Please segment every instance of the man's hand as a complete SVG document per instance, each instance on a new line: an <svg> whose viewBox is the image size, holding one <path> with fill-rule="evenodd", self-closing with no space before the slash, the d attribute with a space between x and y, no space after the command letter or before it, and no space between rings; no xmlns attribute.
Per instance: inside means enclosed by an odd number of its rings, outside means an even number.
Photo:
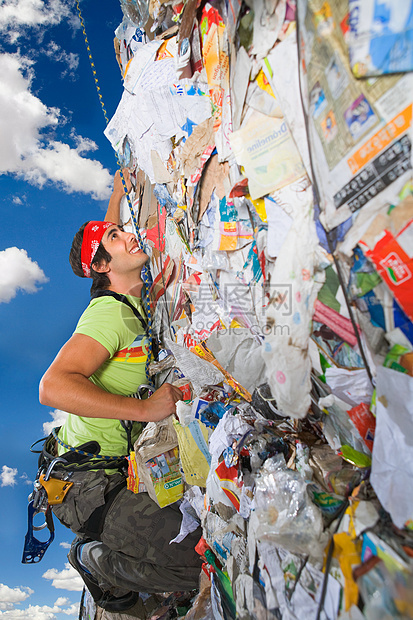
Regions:
<svg viewBox="0 0 413 620"><path fill-rule="evenodd" d="M176 408L175 407L176 402L183 399L182 391L176 387L168 383L164 383L159 389L155 391L153 395L147 399L140 402L144 408L142 419L145 421L160 421L175 413Z"/></svg>
<svg viewBox="0 0 413 620"><path fill-rule="evenodd" d="M122 181L119 169L115 174L114 181L114 188L111 197L109 201L108 208L105 217L105 221L114 222L112 223L120 224L120 206L121 200L124 195L124 190ZM129 169L125 168L122 170L125 181L128 193L130 192L132 186L130 178Z"/></svg>
<svg viewBox="0 0 413 620"><path fill-rule="evenodd" d="M118 169L114 178L114 185L113 194L122 197L124 193L124 190L120 172ZM132 183L131 185L130 174L129 169L125 168L122 171L126 185L128 193L131 191Z"/></svg>

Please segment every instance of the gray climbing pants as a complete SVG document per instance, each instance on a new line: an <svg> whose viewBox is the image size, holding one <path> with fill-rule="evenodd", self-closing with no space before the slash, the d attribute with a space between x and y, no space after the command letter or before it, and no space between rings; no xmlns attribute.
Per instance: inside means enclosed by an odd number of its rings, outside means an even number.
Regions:
<svg viewBox="0 0 413 620"><path fill-rule="evenodd" d="M182 515L176 503L161 509L146 493L135 494L124 487L116 494L106 514L99 540L89 542L82 547L82 562L96 579L101 589L118 597L130 591L153 593L189 590L197 588L201 569L201 559L194 549L202 534L200 527L178 544L169 542L179 534ZM53 507L53 511L59 520L77 534L84 535L84 528L95 509L104 504L110 490L122 483L123 476L119 473L108 475L102 471L75 473L71 479L74 483L62 504Z"/></svg>

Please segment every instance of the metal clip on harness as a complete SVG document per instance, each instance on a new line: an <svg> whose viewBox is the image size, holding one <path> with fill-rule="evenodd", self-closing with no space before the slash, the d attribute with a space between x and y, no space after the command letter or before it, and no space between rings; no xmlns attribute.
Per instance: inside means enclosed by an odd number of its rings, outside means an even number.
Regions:
<svg viewBox="0 0 413 620"><path fill-rule="evenodd" d="M25 537L22 561L23 564L38 563L42 559L47 549L54 539L55 533L51 508L49 504L46 488L41 483L39 478L43 475L41 467L34 483L34 489L32 493L29 497L28 512L28 529ZM42 481L49 481L51 473L55 465L59 462L67 462L61 457L56 457L50 464ZM34 532L42 530L47 527L51 536L45 542L39 540L34 536ZM41 512L45 514L45 521L39 526L34 525L34 517Z"/></svg>

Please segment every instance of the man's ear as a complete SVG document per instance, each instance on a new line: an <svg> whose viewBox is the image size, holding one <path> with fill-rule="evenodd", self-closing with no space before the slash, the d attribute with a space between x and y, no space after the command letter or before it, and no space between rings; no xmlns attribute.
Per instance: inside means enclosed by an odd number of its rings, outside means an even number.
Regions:
<svg viewBox="0 0 413 620"><path fill-rule="evenodd" d="M104 260L100 260L102 261L92 263L92 266L95 272L100 273L108 273L110 270L109 262L108 262Z"/></svg>

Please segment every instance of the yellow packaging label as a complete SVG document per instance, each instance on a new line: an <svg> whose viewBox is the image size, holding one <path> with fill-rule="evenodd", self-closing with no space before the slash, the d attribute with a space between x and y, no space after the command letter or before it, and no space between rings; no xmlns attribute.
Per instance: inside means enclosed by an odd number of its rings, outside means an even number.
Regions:
<svg viewBox="0 0 413 620"><path fill-rule="evenodd" d="M161 508L175 502L183 496L184 488L182 476L180 470L179 451L177 447L160 454L146 461L145 465L148 471L158 503Z"/></svg>
<svg viewBox="0 0 413 620"><path fill-rule="evenodd" d="M252 395L224 369L204 342L196 345L192 348L190 350L197 355L213 364L224 376L227 383L240 395L250 403L252 399Z"/></svg>
<svg viewBox="0 0 413 620"><path fill-rule="evenodd" d="M195 485L205 487L207 478L210 468L211 457L208 450L208 431L205 425L201 422L197 420L192 421L189 425L183 426L176 420L174 420L174 426L178 437L180 457L182 469L184 473L186 482L190 485Z"/></svg>

